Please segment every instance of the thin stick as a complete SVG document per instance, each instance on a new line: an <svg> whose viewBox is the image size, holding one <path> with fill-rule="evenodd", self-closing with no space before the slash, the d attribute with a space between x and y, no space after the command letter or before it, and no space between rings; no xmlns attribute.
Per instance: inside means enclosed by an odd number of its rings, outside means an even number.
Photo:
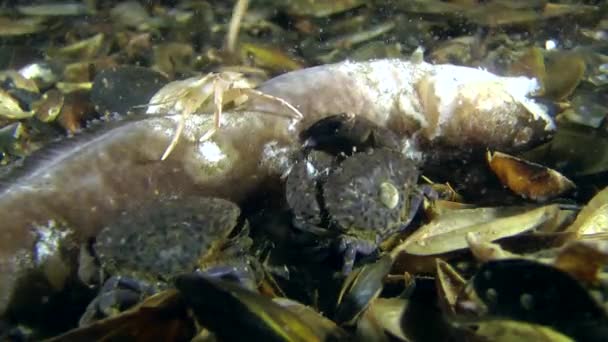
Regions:
<svg viewBox="0 0 608 342"><path fill-rule="evenodd" d="M226 40L226 48L229 53L233 54L236 49L236 44L241 23L244 16L248 8L249 0L238 0L233 10L233 14L230 22Z"/></svg>

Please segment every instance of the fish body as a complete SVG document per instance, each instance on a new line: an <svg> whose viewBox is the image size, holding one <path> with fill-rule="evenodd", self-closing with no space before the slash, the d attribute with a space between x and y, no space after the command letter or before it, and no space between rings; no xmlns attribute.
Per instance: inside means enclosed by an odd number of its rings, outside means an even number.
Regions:
<svg viewBox="0 0 608 342"><path fill-rule="evenodd" d="M213 125L213 115L206 113L187 116L181 140L166 161L159 159L171 141L180 117L180 98L172 106L158 107L166 116L151 116L141 120L126 122L104 132L83 138L47 153L34 165L0 189L0 318L15 308L41 304L45 296L62 289L66 281L77 272L78 264L72 254L64 252L89 241L110 221L136 204L162 196L206 195L221 197L238 202L270 180L277 182L289 164L288 155L299 148L299 133L316 121L333 114L346 113L365 117L377 124L393 131L405 141L413 141L422 155L445 149L459 150L476 148L505 150L522 149L537 143L553 132L555 126L542 107L529 97L539 86L535 80L523 77L501 77L480 69L390 59L365 62L345 62L294 71L277 77L259 85L258 91L283 101L270 101L264 97L251 99L243 105L245 112L224 112L220 119L221 128L210 140L199 140ZM286 111L285 101L303 113L303 118L288 118L263 114ZM200 85L200 77L189 82L179 81L180 86Z"/></svg>
<svg viewBox="0 0 608 342"><path fill-rule="evenodd" d="M425 153L438 146L446 148L462 148L480 147L504 150L525 149L550 136L555 129L555 124L544 108L535 102L531 97L540 87L535 79L524 77L502 77L481 69L446 64L441 65L392 59L382 59L365 62L344 62L294 71L276 77L260 85L258 89L265 93L286 100L303 113L304 117L298 124L300 130L326 116L341 113L350 113L364 116L380 126L388 128L405 138L414 137ZM275 103L254 101L247 109L271 112L279 110Z"/></svg>

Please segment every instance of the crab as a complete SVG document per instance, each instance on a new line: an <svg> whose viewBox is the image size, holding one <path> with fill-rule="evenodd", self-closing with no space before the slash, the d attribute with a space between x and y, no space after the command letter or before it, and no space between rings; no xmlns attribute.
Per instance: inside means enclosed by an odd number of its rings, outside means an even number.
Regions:
<svg viewBox="0 0 608 342"><path fill-rule="evenodd" d="M248 235L248 226L246 221L240 220L240 209L236 204L219 198L199 197L154 200L135 211L126 213L113 224L106 227L99 233L93 246L94 252L101 266L101 272L111 275L102 287L97 297L92 301L81 320L81 325L85 325L101 317L111 316L128 308L150 295L169 286L174 277L180 274L196 272L219 278L226 277L236 278L243 286L255 287L256 272L255 261L248 253L252 242Z"/></svg>
<svg viewBox="0 0 608 342"><path fill-rule="evenodd" d="M187 117L193 114L204 105L209 103L209 99L213 96L214 126L201 137L200 141L209 140L220 128L222 110L225 105L232 104L236 107L241 105L248 101L252 96L267 101L275 102L288 110L284 111L269 112L269 114L289 118L301 119L303 116L301 112L288 102L278 97L272 96L255 89L253 84L242 73L227 71L217 73L210 73L205 75L172 82L160 89L151 99L146 113L151 114L182 113L170 144L162 155L161 160L165 160L175 148L184 129Z"/></svg>
<svg viewBox="0 0 608 342"><path fill-rule="evenodd" d="M286 201L292 212L294 226L300 230L321 238L321 245L335 244L344 256L342 273L347 275L351 271L358 253L366 255L371 254L389 236L406 228L416 213L423 198L424 191L416 185L419 173L416 164L397 150L371 142L367 139L378 134L371 122L363 123L372 129L352 130L347 127L357 127L348 122L348 116L326 118L313 126L317 132L337 134L337 139L343 142L357 142L337 155L317 150L310 151L295 163L287 176L286 185ZM330 146L332 139L326 136L320 138L308 135L305 145ZM364 132L363 136L348 139L343 132ZM320 129L320 125L330 125L330 129ZM374 139L378 141L394 141L391 139ZM346 127L339 122L345 118ZM315 140L312 144L309 139Z"/></svg>

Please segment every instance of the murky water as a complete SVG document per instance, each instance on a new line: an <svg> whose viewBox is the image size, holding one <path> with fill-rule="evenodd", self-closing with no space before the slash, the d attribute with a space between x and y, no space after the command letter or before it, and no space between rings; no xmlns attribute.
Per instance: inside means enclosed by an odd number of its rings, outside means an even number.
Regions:
<svg viewBox="0 0 608 342"><path fill-rule="evenodd" d="M236 1L91 1L7 1L0 6L0 337L10 340L36 340L57 336L56 340L237 340L247 338L270 340L511 340L605 340L607 330L605 264L608 259L606 185L608 146L605 118L608 113L608 1L431 0L401 1L240 0Z"/></svg>

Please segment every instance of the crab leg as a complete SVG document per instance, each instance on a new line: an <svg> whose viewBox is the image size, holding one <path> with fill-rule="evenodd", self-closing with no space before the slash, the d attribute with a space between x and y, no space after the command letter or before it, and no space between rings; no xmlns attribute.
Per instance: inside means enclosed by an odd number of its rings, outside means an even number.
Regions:
<svg viewBox="0 0 608 342"><path fill-rule="evenodd" d="M173 137L169 145L166 149L161 158L161 160L166 160L177 144L185 126L186 116L190 115L185 112L180 116L179 122Z"/></svg>
<svg viewBox="0 0 608 342"><path fill-rule="evenodd" d="M176 146L184 129L187 117L191 114L206 101L209 96L203 92L198 96L192 96L187 93L198 90L195 88L203 87L211 77L217 77L216 74L211 73L201 78L197 83L195 87L191 87L184 92L183 97L188 98L193 97L195 100L185 102L184 108L173 137L169 145L166 149L161 158L161 160L166 160ZM214 81L214 92L218 93L215 87L216 81Z"/></svg>
<svg viewBox="0 0 608 342"><path fill-rule="evenodd" d="M214 103L215 107L214 116L214 123L213 127L202 136L198 141L204 141L210 138L218 131L220 127L220 123L222 112L224 91L218 85L217 79L213 85L214 91Z"/></svg>
<svg viewBox="0 0 608 342"><path fill-rule="evenodd" d="M214 102L215 109L214 112L214 126L202 136L198 141L204 141L209 139L220 130L220 125L224 101L224 95L228 92L234 92L238 94L242 93L247 96L247 95L261 98L269 101L273 101L288 109L289 114L278 111L269 112L265 113L277 116L298 119L303 118L303 114L297 109L286 101L282 99L262 92L254 89L244 88L236 88L230 89L231 84L226 84L220 80L216 79L213 84ZM195 110L186 110L181 117L173 139L171 143L160 160L165 160L177 144L180 135L182 134L186 117L194 111ZM236 101L237 97L229 98L227 102Z"/></svg>
<svg viewBox="0 0 608 342"><path fill-rule="evenodd" d="M279 97L267 94L261 91L254 89L245 89L244 91L250 95L271 101L274 101L287 108L294 115L284 114L280 112L270 112L274 114L281 116L286 116L292 118L298 119L302 119L304 116L299 110L287 101Z"/></svg>

